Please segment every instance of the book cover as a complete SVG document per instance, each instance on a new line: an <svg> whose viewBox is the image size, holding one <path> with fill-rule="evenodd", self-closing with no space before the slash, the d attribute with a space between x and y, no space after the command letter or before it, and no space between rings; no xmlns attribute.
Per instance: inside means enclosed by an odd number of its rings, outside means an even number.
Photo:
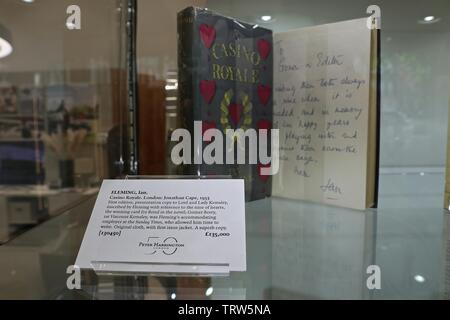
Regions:
<svg viewBox="0 0 450 320"><path fill-rule="evenodd" d="M179 105L181 120L180 126L189 130L193 137L194 129L194 121L202 121L202 131L212 128L220 130L224 136L227 129L267 129L268 135L272 126L272 98L273 64L272 31L264 28L225 17L205 9L190 7L178 13L178 58L179 80ZM232 164L193 164L184 166L183 174L206 175L227 175L245 180L246 200L256 200L271 195L271 176L261 175L261 167L268 165L257 161L251 164L248 158L248 139L245 143L235 143L234 159L236 159L237 148L244 148L247 159L244 164L237 164L237 160ZM202 144L202 149L209 145L207 141Z"/></svg>

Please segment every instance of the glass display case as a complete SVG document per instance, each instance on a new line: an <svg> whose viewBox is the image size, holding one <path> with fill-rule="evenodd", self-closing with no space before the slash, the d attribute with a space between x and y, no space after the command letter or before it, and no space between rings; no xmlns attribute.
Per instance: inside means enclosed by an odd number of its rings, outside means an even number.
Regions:
<svg viewBox="0 0 450 320"><path fill-rule="evenodd" d="M2 35L7 29L13 50L1 60L0 137L0 243L7 242L16 235L60 213L97 192L102 180L130 173L132 132L129 128L131 113L128 108L127 42L128 32L126 28L127 18L127 1L103 1L86 10L79 30L71 28L70 10L65 3L13 1L3 1L1 7ZM53 13L54 19L46 18L49 12ZM103 22L96 28L96 18Z"/></svg>
<svg viewBox="0 0 450 320"><path fill-rule="evenodd" d="M0 299L200 299L450 299L450 233L448 152L450 77L450 3L441 0L421 1L341 1L185 0L163 1L126 0L76 1L37 0L33 1L3 0L0 6ZM229 175L247 181L245 210L247 270L222 276L111 275L82 270L81 290L67 288L68 266L74 265L102 181L132 175L169 176L194 173L200 175ZM193 120L201 120L201 136L209 129L266 129L279 129L280 171L272 177L261 173L268 163L254 163L250 166L183 166L173 160L174 132L181 127L193 132ZM369 282L373 273L380 275L375 286ZM202 146L210 146L212 140L202 140Z"/></svg>

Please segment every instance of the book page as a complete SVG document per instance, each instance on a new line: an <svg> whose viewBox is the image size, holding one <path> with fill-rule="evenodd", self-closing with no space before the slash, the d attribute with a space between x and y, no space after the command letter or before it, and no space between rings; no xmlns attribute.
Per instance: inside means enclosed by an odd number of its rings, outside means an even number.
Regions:
<svg viewBox="0 0 450 320"><path fill-rule="evenodd" d="M273 180L273 195L296 199L301 199L359 209L364 209L366 205L367 149L369 116L370 49L371 31L366 25L367 18L299 29L274 35L274 127L280 129L280 170Z"/></svg>

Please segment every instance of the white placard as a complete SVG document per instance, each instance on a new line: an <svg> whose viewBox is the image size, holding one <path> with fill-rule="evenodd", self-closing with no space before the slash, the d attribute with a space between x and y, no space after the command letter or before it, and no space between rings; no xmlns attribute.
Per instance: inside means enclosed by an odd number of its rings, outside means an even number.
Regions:
<svg viewBox="0 0 450 320"><path fill-rule="evenodd" d="M244 182L240 179L215 179L197 180L155 179L147 180L104 180L102 185L75 264L82 269L93 269L97 271L130 273L139 272L197 273L226 273L230 271L246 271L245 209Z"/></svg>

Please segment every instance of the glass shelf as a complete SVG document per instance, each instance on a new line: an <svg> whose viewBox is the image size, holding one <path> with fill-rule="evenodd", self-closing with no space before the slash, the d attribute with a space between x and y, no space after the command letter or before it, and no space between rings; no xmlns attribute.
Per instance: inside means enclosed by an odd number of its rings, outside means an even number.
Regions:
<svg viewBox="0 0 450 320"><path fill-rule="evenodd" d="M442 182L442 174L436 173L422 174L418 173L398 174L383 172L380 178L380 205L378 209L358 211L276 198L267 199L246 203L247 247L247 271L223 277L176 277L96 275L93 271L82 272L82 290L68 290L66 286L66 267L74 263L95 199L91 198L76 207L20 236L7 244L0 247L0 286L10 288L0 293L0 299L10 298L54 299L288 299L438 299L449 298L448 276L450 268L447 255L450 242L450 214L439 207L442 191L438 188ZM379 265L381 273L381 290L369 290L365 284L369 276L366 272L368 265ZM400 190L397 186L409 186Z"/></svg>

